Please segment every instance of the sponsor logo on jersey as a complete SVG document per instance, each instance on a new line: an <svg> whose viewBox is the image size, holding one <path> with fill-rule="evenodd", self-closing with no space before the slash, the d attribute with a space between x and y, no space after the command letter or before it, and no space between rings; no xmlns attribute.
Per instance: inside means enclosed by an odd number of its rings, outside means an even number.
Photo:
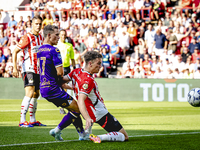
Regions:
<svg viewBox="0 0 200 150"><path fill-rule="evenodd" d="M33 79L29 79L29 83L33 83Z"/></svg>
<svg viewBox="0 0 200 150"><path fill-rule="evenodd" d="M88 84L83 84L82 88L83 86L83 89L88 89Z"/></svg>
<svg viewBox="0 0 200 150"><path fill-rule="evenodd" d="M66 106L67 104L66 103L62 103L62 106Z"/></svg>

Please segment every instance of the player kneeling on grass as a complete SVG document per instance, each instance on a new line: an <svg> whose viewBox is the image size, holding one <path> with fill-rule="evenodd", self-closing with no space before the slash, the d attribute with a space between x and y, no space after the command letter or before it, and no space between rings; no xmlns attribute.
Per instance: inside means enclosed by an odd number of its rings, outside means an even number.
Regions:
<svg viewBox="0 0 200 150"><path fill-rule="evenodd" d="M84 56L85 65L84 69L80 68L74 70L70 73L62 78L65 82L72 81L73 88L77 99L78 99L77 104L78 102L79 109L82 115L86 121L86 129L91 128L93 121L97 123L105 129L109 133L101 135L95 136L97 135L90 134L90 140L91 140L95 143L101 143L101 141L123 141L128 140L128 136L126 132L122 126L115 117L114 117L109 113L104 104L104 102L102 98L99 93L97 84L92 75L95 73L98 73L100 68L101 68L102 59L102 55L95 51L88 51Z"/></svg>
<svg viewBox="0 0 200 150"><path fill-rule="evenodd" d="M79 140L82 140L89 139L89 135L84 132L82 121L80 117L80 112L76 101L63 89L62 84L63 71L62 60L59 49L58 49L52 45L56 45L59 39L59 35L58 28L52 25L48 25L44 27L43 32L44 38L44 43L38 50L37 55L40 71L40 91L42 96L50 102L54 103L57 107L60 107L65 108L69 110L68 114L64 116L62 120L58 126L50 131L50 135L54 136L56 140L63 140L61 136L60 135L62 130L68 126L72 123L76 128L79 134ZM64 87L68 87L68 85L63 85Z"/></svg>

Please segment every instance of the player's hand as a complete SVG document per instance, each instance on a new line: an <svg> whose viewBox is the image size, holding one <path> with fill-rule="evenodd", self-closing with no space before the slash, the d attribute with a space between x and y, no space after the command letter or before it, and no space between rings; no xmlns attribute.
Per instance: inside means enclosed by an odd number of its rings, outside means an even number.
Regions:
<svg viewBox="0 0 200 150"><path fill-rule="evenodd" d="M13 71L13 76L17 78L18 76L18 70L14 68Z"/></svg>
<svg viewBox="0 0 200 150"><path fill-rule="evenodd" d="M90 126L92 126L93 121L90 117L89 119L86 119L86 125L85 129L87 130Z"/></svg>

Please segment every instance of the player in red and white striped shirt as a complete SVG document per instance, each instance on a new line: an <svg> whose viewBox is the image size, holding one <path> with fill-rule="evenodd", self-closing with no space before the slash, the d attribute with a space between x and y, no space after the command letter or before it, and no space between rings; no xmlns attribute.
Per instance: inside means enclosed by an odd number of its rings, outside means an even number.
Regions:
<svg viewBox="0 0 200 150"><path fill-rule="evenodd" d="M46 126L35 120L35 114L37 107L37 99L39 96L39 85L40 81L39 78L39 74L37 64L37 51L39 47L43 44L43 38L41 34L39 33L41 29L42 22L42 18L39 16L34 16L32 20L32 28L31 32L29 32L20 39L19 43L15 49L13 53L13 66L14 64L13 72L13 76L18 77L17 64L16 66L17 58L17 53L22 50L24 55L24 57L22 67L22 72L24 84L25 92L25 96L23 99L21 106L21 114L19 126L22 127L44 126ZM29 107L30 117L30 121L29 124L26 120L26 114L28 110Z"/></svg>
<svg viewBox="0 0 200 150"><path fill-rule="evenodd" d="M82 115L86 121L86 129L91 128L93 122L97 123L109 133L101 135L96 136L92 134L90 135L90 139L96 143L101 143L101 141L123 141L128 140L128 136L126 132L122 126L116 118L109 113L104 104L104 102L98 90L98 86L92 75L95 73L98 73L100 68L101 68L102 56L99 52L93 51L88 51L84 56L85 65L84 69L81 68L75 69L70 73L66 76L63 77L63 80L67 82L71 80L72 82L74 91L77 99L78 106Z"/></svg>

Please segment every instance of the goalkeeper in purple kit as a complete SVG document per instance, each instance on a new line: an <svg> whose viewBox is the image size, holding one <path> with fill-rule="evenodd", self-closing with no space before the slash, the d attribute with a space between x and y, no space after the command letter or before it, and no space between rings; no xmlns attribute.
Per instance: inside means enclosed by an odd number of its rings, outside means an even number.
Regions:
<svg viewBox="0 0 200 150"><path fill-rule="evenodd" d="M67 85L62 83L62 78L64 73L63 71L62 60L60 52L57 48L52 45L56 45L59 39L59 34L58 29L56 26L50 25L46 25L43 30L44 40L44 44L38 49L37 56L38 61L39 65L40 75L40 90L42 97L43 97L50 102L51 102L58 107L66 108L69 111L67 115L64 116L62 120L57 127L51 130L50 131L50 135L52 135L57 140L63 140L61 136L60 135L62 130L68 126L72 123L76 128L79 134L79 140L84 140L88 139L89 135L84 132L82 121L80 117L80 112L77 103L63 88L72 88Z"/></svg>

